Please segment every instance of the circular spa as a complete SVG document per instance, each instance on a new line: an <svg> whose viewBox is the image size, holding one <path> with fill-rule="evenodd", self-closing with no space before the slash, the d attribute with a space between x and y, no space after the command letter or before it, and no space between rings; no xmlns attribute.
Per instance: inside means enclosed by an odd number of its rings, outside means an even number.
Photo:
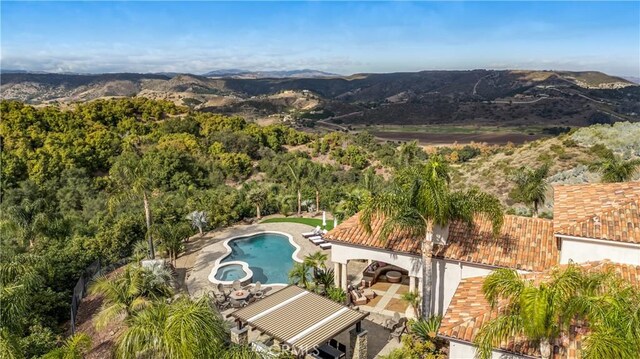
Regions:
<svg viewBox="0 0 640 359"><path fill-rule="evenodd" d="M217 260L209 278L210 282L217 283L229 284L236 280L240 280L242 284L259 282L263 284L286 284L288 280L288 274L296 260L300 261L296 254L300 249L289 234L275 232L263 232L245 236L227 239L224 244L227 252L224 256Z"/></svg>

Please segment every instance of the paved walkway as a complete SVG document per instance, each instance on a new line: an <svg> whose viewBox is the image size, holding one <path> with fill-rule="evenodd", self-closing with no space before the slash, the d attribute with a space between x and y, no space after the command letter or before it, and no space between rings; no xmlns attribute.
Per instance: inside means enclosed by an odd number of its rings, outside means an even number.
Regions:
<svg viewBox="0 0 640 359"><path fill-rule="evenodd" d="M216 259L228 252L223 245L224 240L231 237L247 235L252 233L264 231L278 231L290 234L293 238L294 242L300 246L301 250L298 254L300 260L307 255L318 251L322 251L330 257L330 250L323 250L316 246L301 235L301 233L308 232L314 228L307 225L295 223L259 223L261 224L243 225L238 225L206 234L206 240L198 251L190 270L185 270L185 279L186 288L191 296L198 296L204 291L212 290L215 286L207 279L214 266ZM330 262L327 262L327 267L332 268Z"/></svg>

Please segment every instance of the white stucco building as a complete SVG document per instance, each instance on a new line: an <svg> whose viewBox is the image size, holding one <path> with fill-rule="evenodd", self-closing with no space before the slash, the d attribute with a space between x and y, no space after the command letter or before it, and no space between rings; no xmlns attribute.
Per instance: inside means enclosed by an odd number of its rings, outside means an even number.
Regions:
<svg viewBox="0 0 640 359"><path fill-rule="evenodd" d="M539 275L554 267L572 261L596 269L611 265L628 279L633 281L640 277L640 182L629 183L569 185L554 187L554 220L506 215L499 236L493 236L490 222L478 217L472 227L462 223L451 223L440 243L434 245L432 256L432 307L430 313L444 315L439 334L450 341L450 358L473 358L475 351L472 342L477 331L490 317L490 309L483 297L481 289L484 277L497 268L511 268L528 275ZM350 260L363 259L385 262L407 270L410 277L410 289L423 293L420 247L421 239L398 232L391 234L386 241L381 241L379 235L384 218L375 218L371 224L371 233L365 230L356 214L329 232L326 239L332 243L331 258L335 265L336 284L346 288L347 282L346 269ZM494 358L519 358L538 357L537 349L522 345L495 348Z"/></svg>

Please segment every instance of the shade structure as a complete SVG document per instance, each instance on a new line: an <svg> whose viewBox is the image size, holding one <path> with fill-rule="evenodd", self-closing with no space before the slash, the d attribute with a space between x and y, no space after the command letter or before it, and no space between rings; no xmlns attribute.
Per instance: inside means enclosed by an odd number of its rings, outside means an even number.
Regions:
<svg viewBox="0 0 640 359"><path fill-rule="evenodd" d="M246 307L233 312L230 316L275 338L283 344L287 344L297 353L302 353L310 351L353 326L365 318L369 314L354 310L319 295L293 285L290 285L267 297Z"/></svg>

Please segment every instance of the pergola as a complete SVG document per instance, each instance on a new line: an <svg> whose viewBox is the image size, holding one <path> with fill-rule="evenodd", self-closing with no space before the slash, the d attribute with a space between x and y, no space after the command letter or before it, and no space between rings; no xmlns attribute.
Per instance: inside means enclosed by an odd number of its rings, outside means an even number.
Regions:
<svg viewBox="0 0 640 359"><path fill-rule="evenodd" d="M347 348L347 358L365 359L367 355L367 332L361 329L361 321L369 314L354 310L317 294L293 285L289 285L259 301L228 315L236 319L237 327L232 329L232 341L239 343L246 343L248 339L248 326L272 337L280 346L289 348L291 352L301 357L324 345L331 339L355 325L350 332L350 342Z"/></svg>

